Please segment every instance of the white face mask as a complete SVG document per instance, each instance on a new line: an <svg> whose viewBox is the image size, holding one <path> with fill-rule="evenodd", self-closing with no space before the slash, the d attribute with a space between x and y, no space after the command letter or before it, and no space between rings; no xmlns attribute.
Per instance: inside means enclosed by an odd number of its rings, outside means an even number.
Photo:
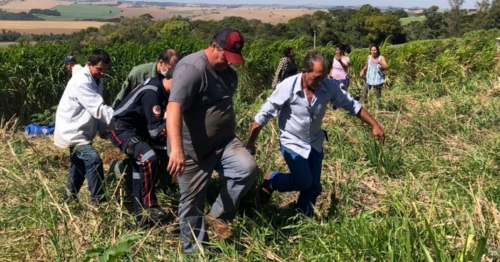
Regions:
<svg viewBox="0 0 500 262"><path fill-rule="evenodd" d="M169 71L168 69L165 71L160 71L160 75L161 74L164 76L166 76Z"/></svg>

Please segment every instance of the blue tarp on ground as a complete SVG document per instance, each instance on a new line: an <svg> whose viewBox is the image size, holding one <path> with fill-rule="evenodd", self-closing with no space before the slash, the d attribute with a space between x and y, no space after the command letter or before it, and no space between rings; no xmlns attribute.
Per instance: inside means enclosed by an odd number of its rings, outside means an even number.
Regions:
<svg viewBox="0 0 500 262"><path fill-rule="evenodd" d="M32 123L31 123L27 125L25 129L25 133L30 136L50 135L54 133L54 125L40 125Z"/></svg>

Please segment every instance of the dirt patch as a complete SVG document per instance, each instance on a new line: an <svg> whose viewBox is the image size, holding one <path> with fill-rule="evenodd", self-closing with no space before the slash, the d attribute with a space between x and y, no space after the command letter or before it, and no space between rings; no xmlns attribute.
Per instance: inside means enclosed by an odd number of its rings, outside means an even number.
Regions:
<svg viewBox="0 0 500 262"><path fill-rule="evenodd" d="M318 10L300 9L285 9L263 8L248 7L232 8L224 8L226 7L214 8L186 7L164 7L150 6L134 7L130 5L119 5L118 8L122 9L122 12L116 15L116 17L137 17L143 14L149 14L157 20L165 19L179 15L190 18L194 20L220 20L225 17L234 16L242 17L246 19L257 19L262 21L262 22L275 24L280 23L285 23L292 18L313 13Z"/></svg>
<svg viewBox="0 0 500 262"><path fill-rule="evenodd" d="M96 27L98 28L107 23L104 22L82 21L12 21L7 20L3 21L0 21L0 29L10 30L22 33L32 34L41 34L45 33L47 34L52 33L56 34L65 33L72 33L90 27Z"/></svg>
<svg viewBox="0 0 500 262"><path fill-rule="evenodd" d="M3 11L14 12L14 13L21 12L28 12L32 9L49 9L58 5L69 5L74 3L72 2L55 1L33 0L29 0L25 1L11 1L3 5L0 5L0 7Z"/></svg>

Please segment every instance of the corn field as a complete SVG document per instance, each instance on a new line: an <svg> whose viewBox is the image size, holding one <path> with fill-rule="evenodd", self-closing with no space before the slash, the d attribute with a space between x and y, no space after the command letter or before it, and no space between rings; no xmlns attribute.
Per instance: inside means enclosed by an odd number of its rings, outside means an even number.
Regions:
<svg viewBox="0 0 500 262"><path fill-rule="evenodd" d="M119 90L121 83L134 65L154 61L159 53L166 47L174 48L183 56L204 48L207 43L194 40L167 38L160 42L151 42L147 44L126 43L107 46L89 45L75 51L68 42L42 42L34 44L22 43L2 50L0 55L0 110L4 119L9 119L14 116L25 122L34 114L39 114L57 104L70 76L62 67L62 58L70 54L77 54L80 64L84 63L88 54L95 48L103 48L112 56L112 64L106 80L105 99L110 103ZM381 45L381 51L388 61L390 69L387 73L389 84L429 83L426 92L433 92L438 96L446 94L446 88L456 88L449 84L440 89L436 85L443 82L459 84L472 73L477 77L490 76L497 61L497 50L495 38L500 34L500 29L476 31L465 34L462 39L456 38L440 40L431 40L412 42L399 46ZM256 40L246 45L243 51L246 61L245 65L236 67L240 78L240 98L244 101L250 102L270 88L273 74L284 47L292 47L295 51L297 64L301 67L303 57L313 46L304 37L291 40L277 41L271 44L266 44L262 41ZM362 80L356 77L363 66L369 53L367 48L354 50L349 55L351 59L350 75L353 79L354 86L361 86ZM332 60L334 53L334 45L316 47ZM352 92L356 92L355 87Z"/></svg>

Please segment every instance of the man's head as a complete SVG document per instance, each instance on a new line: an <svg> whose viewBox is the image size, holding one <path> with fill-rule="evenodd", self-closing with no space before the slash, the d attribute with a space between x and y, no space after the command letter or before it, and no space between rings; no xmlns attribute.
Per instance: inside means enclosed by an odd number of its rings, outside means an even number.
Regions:
<svg viewBox="0 0 500 262"><path fill-rule="evenodd" d="M94 79L101 79L105 74L109 68L109 67L111 63L111 59L109 55L103 50L99 49L95 49L88 58L87 65L91 74Z"/></svg>
<svg viewBox="0 0 500 262"><path fill-rule="evenodd" d="M170 49L166 49L159 55L156 66L157 72L168 78L171 78L172 74L172 70L175 66L177 62L179 57L177 52L173 49L168 48Z"/></svg>
<svg viewBox="0 0 500 262"><path fill-rule="evenodd" d="M76 57L74 56L66 56L63 61L64 67L64 68L70 72L71 72L73 67L74 67L77 62Z"/></svg>
<svg viewBox="0 0 500 262"><path fill-rule="evenodd" d="M327 73L328 61L326 57L321 53L317 51L310 51L306 56L304 60L302 71L303 75L302 76L302 80L303 86L313 90L319 88L321 84Z"/></svg>
<svg viewBox="0 0 500 262"><path fill-rule="evenodd" d="M226 69L230 64L243 64L244 60L241 52L243 48L244 44L244 39L240 32L236 30L230 28L226 28L219 31L214 35L210 43L210 45L205 51L206 54L211 65L218 71L222 71Z"/></svg>
<svg viewBox="0 0 500 262"><path fill-rule="evenodd" d="M288 47L286 48L284 48L283 53L284 57L292 57L292 58L294 57L294 53L292 48Z"/></svg>

